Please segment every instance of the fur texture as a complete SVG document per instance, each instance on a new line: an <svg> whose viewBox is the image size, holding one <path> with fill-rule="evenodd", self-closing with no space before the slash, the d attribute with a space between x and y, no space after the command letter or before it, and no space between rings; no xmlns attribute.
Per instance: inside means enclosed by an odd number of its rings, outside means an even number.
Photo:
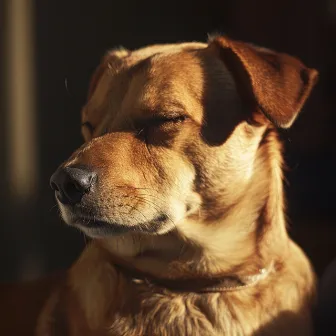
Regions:
<svg viewBox="0 0 336 336"><path fill-rule="evenodd" d="M150 46L136 51L116 50L107 53L93 77L87 102L82 111L84 144L59 168L88 167L99 174L95 183L77 205L68 205L58 201L64 220L94 239L69 271L64 282L58 286L48 300L38 322L37 335L101 336L105 335L154 336L175 335L312 335L311 311L314 300L315 278L309 262L301 250L288 238L284 215L281 148L274 125L289 127L296 117L314 85L317 73L292 57L222 37L216 37L207 44L195 43ZM243 277L255 274L262 268L274 265L269 275L252 286L231 291L220 290L214 293L181 292L170 290L127 274L118 265L119 261L141 274L146 273L158 279L173 281L178 285L182 280L194 281L216 277Z"/></svg>

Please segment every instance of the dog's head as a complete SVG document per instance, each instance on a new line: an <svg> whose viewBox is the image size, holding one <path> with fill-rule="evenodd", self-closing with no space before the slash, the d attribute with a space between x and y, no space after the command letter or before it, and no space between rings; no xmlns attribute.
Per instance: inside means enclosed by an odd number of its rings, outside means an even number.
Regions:
<svg viewBox="0 0 336 336"><path fill-rule="evenodd" d="M92 237L105 238L131 235L160 237L174 231L184 238L197 238L201 242L209 228L214 232L225 224L230 230L247 219L249 223L254 221L266 198L271 168L258 153L264 135L271 126L286 128L292 124L315 83L317 72L306 67L295 58L223 37L216 37L207 44L191 43L147 47L133 52L121 49L109 52L95 73L90 86L88 101L82 111L82 132L86 142L56 171L51 180L63 218L69 224L76 226ZM237 204L241 204L230 224L223 220L231 216Z"/></svg>

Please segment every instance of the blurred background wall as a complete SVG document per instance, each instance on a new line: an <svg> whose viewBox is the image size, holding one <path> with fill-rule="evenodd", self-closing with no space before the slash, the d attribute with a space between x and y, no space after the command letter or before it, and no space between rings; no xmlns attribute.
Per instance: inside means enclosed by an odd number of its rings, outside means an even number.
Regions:
<svg viewBox="0 0 336 336"><path fill-rule="evenodd" d="M85 100L90 76L107 49L122 45L130 49L153 43L195 40L206 41L207 33L222 32L230 36L298 56L309 66L320 70L320 80L302 113L292 129L281 134L286 148L286 186L290 232L310 255L319 273L336 254L336 216L335 211L336 173L336 0L214 0L205 2L167 1L53 0L0 0L0 6L0 163L0 280L21 280L33 278L53 270L68 267L76 258L85 244L84 238L79 232L67 227L61 222L49 184L49 178L58 165L81 143L80 128L80 109Z"/></svg>

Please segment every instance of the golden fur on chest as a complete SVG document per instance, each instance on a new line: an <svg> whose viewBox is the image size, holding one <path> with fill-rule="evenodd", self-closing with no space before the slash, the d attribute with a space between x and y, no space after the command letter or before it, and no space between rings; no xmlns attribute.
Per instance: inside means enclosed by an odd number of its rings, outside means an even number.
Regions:
<svg viewBox="0 0 336 336"><path fill-rule="evenodd" d="M309 307L314 299L314 280L309 265L299 248L291 242L289 252L297 256L291 263L284 265L277 265L267 278L255 287L231 292L201 294L187 293L178 293L148 285L125 276L111 266L109 260L103 260L105 253L95 246L89 246L78 263L74 266L67 289L59 299L57 305L67 305L63 318L69 335L116 336L126 335L131 336L163 336L202 335L206 336L225 335L311 335L311 324ZM298 272L297 264L306 263L306 268Z"/></svg>

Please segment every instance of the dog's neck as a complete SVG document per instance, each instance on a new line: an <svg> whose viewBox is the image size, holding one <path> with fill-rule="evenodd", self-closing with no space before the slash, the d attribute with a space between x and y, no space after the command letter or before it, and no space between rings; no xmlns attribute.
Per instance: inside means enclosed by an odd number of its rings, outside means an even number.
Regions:
<svg viewBox="0 0 336 336"><path fill-rule="evenodd" d="M267 133L259 147L256 159L256 170L249 186L240 201L227 212L224 217L206 226L195 219L186 219L183 223L179 223L180 231L176 230L164 235L151 236L130 234L119 238L115 238L95 242L101 245L114 257L120 258L125 263L130 266L159 278L170 279L184 277L195 277L223 275L230 275L245 276L249 274L254 274L285 255L286 245L288 241L283 212L283 198L281 159L281 148L274 131Z"/></svg>

